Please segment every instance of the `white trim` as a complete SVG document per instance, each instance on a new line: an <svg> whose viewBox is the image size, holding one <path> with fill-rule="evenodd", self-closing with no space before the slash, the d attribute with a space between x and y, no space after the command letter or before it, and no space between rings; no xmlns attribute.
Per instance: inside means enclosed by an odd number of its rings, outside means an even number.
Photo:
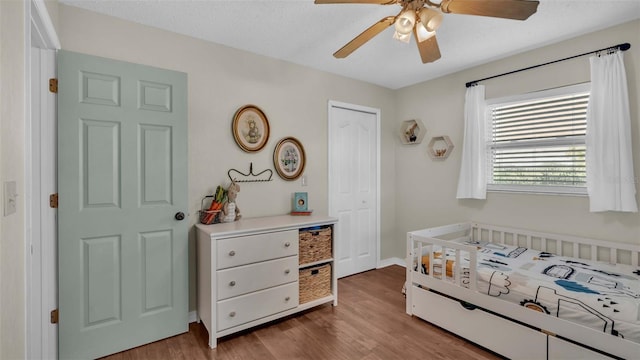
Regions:
<svg viewBox="0 0 640 360"><path fill-rule="evenodd" d="M506 105L510 103L520 102L531 99L550 97L574 93L585 92L590 91L592 83L588 82L564 86L521 94L489 99L486 100L486 104L488 108L498 104L502 105Z"/></svg>
<svg viewBox="0 0 640 360"><path fill-rule="evenodd" d="M23 191L25 195L24 202L24 238L25 242L24 263L25 268L24 285L25 310L24 319L24 346L26 358L29 359L33 358L41 349L40 332L40 328L33 329L32 324L32 316L38 313L38 308L33 308L32 299L40 295L39 283L35 284L33 280L34 264L31 253L32 243L31 224L34 220L32 217L32 211L30 203L31 198L32 168L31 154L32 150L31 131L31 66L31 38L32 16L30 2L23 2L23 6L25 19L24 32L24 51L23 55L24 63L24 113L25 117L24 138L24 187ZM36 271L39 271L39 266L36 262Z"/></svg>
<svg viewBox="0 0 640 360"><path fill-rule="evenodd" d="M328 128L327 135L327 166L328 170L327 173L328 177L327 181L328 187L328 210L332 209L332 199L331 195L333 192L331 178L330 180L332 165L332 141L330 141L333 126L331 119L331 108L338 108L375 114L376 118L376 174L377 178L376 183L376 227L375 231L376 235L376 267L380 266L381 259L380 246L380 233L381 211L381 206L380 202L381 196L381 168L380 164L381 160L381 111L380 109L357 105L332 100L328 100L327 114Z"/></svg>
<svg viewBox="0 0 640 360"><path fill-rule="evenodd" d="M41 210L48 207L44 192L55 186L55 165L48 159L42 159L43 150L56 158L50 149L55 149L55 95L49 94L46 84L49 77L55 77L55 50L60 48L60 43L43 0L29 0L24 2L25 20L25 137L24 141L25 167L25 207L24 211L25 219L25 351L27 359L38 358L57 359L57 328L49 323L49 311L55 308L57 299L55 233L55 222L50 213L48 219ZM32 51L32 47L51 51ZM35 80L38 85L33 85L31 80Z"/></svg>
<svg viewBox="0 0 640 360"><path fill-rule="evenodd" d="M525 194L548 195L584 196L588 196L586 187L555 186L544 186L524 185L508 184L510 185L494 184L487 184L487 192L502 193L514 193Z"/></svg>
<svg viewBox="0 0 640 360"><path fill-rule="evenodd" d="M406 267L406 260L401 258L396 257L393 257L389 258L380 260L379 265L378 263L377 269L378 269L394 265L403 266L401 267Z"/></svg>
<svg viewBox="0 0 640 360"><path fill-rule="evenodd" d="M35 26L37 38L36 38L39 43L36 47L50 49L61 49L61 45L51 19L47 10L46 11L46 6L43 0L30 0L31 8L31 14L30 14L32 25Z"/></svg>

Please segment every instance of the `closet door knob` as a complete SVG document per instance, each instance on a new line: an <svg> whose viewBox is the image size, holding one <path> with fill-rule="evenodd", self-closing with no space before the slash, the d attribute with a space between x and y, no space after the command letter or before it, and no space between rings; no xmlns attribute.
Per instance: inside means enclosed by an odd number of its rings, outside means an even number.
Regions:
<svg viewBox="0 0 640 360"><path fill-rule="evenodd" d="M229 256L235 256L236 252L235 254L235 250L234 252L233 250L229 252Z"/></svg>
<svg viewBox="0 0 640 360"><path fill-rule="evenodd" d="M290 273L290 269L286 269L284 272L285 274L289 274Z"/></svg>
<svg viewBox="0 0 640 360"><path fill-rule="evenodd" d="M231 317L235 317L236 316L236 312L234 311L233 311L229 313L230 318Z"/></svg>
<svg viewBox="0 0 640 360"><path fill-rule="evenodd" d="M287 303L290 299L290 298L288 295L286 298L285 296L285 300Z"/></svg>
<svg viewBox="0 0 640 360"><path fill-rule="evenodd" d="M284 245L286 246L284 247L288 247L286 248L290 247L291 243L290 245L290 242L286 242Z"/></svg>
<svg viewBox="0 0 640 360"><path fill-rule="evenodd" d="M233 286L232 287L236 285L236 282L234 281L230 281L229 286Z"/></svg>

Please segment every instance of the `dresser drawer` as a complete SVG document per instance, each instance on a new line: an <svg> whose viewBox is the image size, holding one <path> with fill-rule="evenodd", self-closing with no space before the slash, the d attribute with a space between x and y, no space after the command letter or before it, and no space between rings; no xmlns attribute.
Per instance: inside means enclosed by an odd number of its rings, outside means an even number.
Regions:
<svg viewBox="0 0 640 360"><path fill-rule="evenodd" d="M298 306L298 282L294 282L283 285L247 294L217 302L217 329L220 331L255 320L283 311L294 308Z"/></svg>
<svg viewBox="0 0 640 360"><path fill-rule="evenodd" d="M290 230L288 231L276 232L233 238L224 239L217 241L217 254L216 269L221 269L263 261L268 260L296 255L298 254L298 230Z"/></svg>
<svg viewBox="0 0 640 360"><path fill-rule="evenodd" d="M255 291L264 289L298 280L298 256L289 257L236 267L217 271L217 299L221 300Z"/></svg>

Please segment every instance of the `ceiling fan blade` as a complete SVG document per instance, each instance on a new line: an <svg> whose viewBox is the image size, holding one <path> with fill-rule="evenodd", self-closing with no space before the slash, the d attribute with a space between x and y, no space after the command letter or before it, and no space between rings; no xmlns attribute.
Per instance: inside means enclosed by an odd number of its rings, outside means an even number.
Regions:
<svg viewBox="0 0 640 360"><path fill-rule="evenodd" d="M418 37L415 29L414 34L421 58L423 63L427 63L435 61L441 58L440 52L435 34L429 38L423 41L422 42L418 41Z"/></svg>
<svg viewBox="0 0 640 360"><path fill-rule="evenodd" d="M359 4L374 4L387 5L394 4L398 2L398 0L315 0L314 4L338 4L342 3Z"/></svg>
<svg viewBox="0 0 640 360"><path fill-rule="evenodd" d="M447 13L475 15L520 20L524 20L536 12L538 7L539 1L520 0L443 0L440 7L443 12Z"/></svg>
<svg viewBox="0 0 640 360"><path fill-rule="evenodd" d="M353 52L372 38L390 26L395 22L395 16L389 16L384 18L367 29L344 46L333 54L335 58L345 58Z"/></svg>

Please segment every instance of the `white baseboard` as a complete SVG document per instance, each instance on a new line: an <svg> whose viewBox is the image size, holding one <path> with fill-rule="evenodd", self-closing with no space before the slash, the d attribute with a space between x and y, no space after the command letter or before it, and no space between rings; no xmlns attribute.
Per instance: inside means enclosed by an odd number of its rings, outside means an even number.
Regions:
<svg viewBox="0 0 640 360"><path fill-rule="evenodd" d="M387 267L393 265L398 265L404 267L406 266L405 261L405 259L396 257L391 257L393 258L389 258L380 260L377 268L382 268Z"/></svg>
<svg viewBox="0 0 640 360"><path fill-rule="evenodd" d="M188 315L188 319L189 323L197 322L201 321L200 320L198 316L197 311L190 311Z"/></svg>

